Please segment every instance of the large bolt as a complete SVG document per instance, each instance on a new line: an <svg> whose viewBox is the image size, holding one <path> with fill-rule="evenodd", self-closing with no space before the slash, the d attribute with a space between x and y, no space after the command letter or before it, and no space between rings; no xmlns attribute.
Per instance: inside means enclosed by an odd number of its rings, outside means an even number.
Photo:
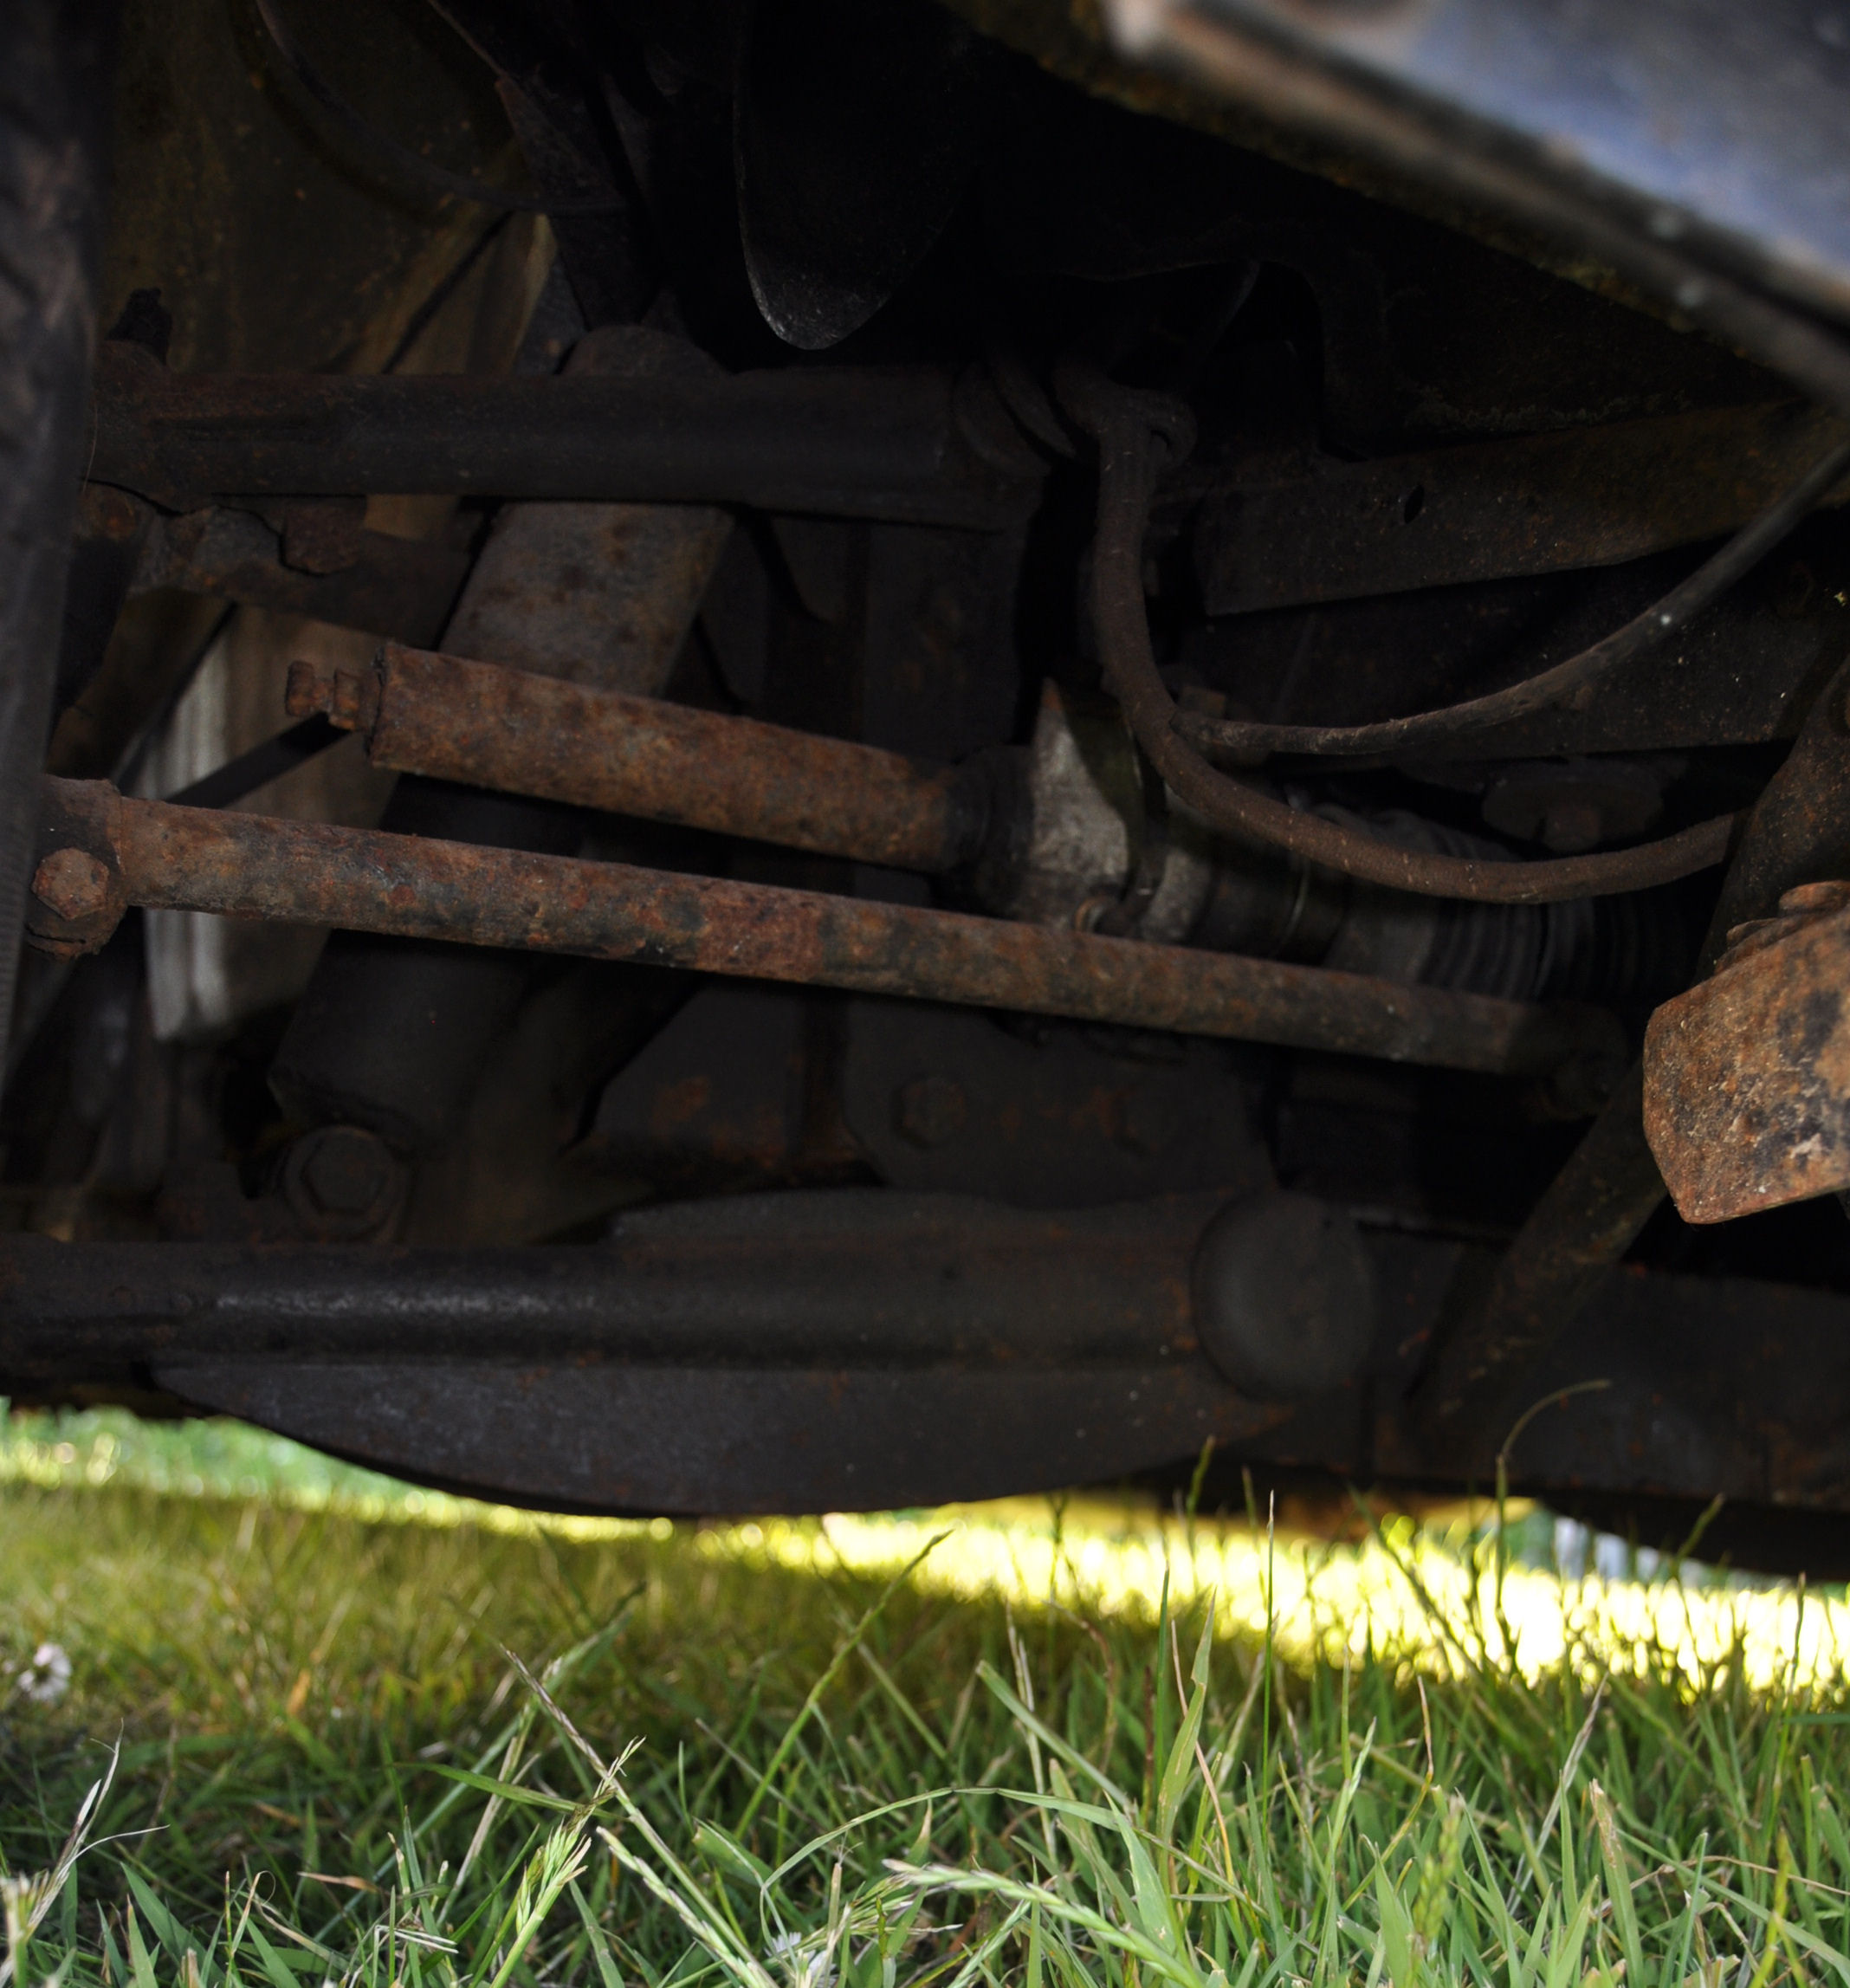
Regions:
<svg viewBox="0 0 1850 1988"><path fill-rule="evenodd" d="M32 891L37 900L57 916L73 922L100 915L108 910L111 874L107 864L90 852L68 846L48 854L38 865L32 881Z"/></svg>
<svg viewBox="0 0 1850 1988"><path fill-rule="evenodd" d="M404 1201L406 1182L404 1167L378 1135L359 1127L335 1125L312 1130L294 1143L284 1164L284 1196L299 1220L313 1234L331 1240L357 1240L379 1236L396 1217Z"/></svg>

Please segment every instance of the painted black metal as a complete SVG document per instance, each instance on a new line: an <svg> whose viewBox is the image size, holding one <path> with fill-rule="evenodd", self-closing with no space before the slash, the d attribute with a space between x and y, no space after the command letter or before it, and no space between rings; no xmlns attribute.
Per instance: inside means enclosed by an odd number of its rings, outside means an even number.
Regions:
<svg viewBox="0 0 1850 1988"><path fill-rule="evenodd" d="M1361 1229L1379 1308L1371 1346L1325 1369L1322 1391L1287 1406L1258 1403L1224 1380L1193 1338L1202 1237L1220 1197L1182 1197L1063 1214L1010 1209L958 1197L863 1189L748 1195L659 1208L623 1218L608 1243L569 1248L459 1251L103 1243L78 1250L24 1235L0 1243L0 1385L40 1399L76 1383L163 1389L195 1407L236 1414L405 1474L539 1504L608 1510L699 1512L873 1508L1106 1479L1194 1457L1209 1434L1228 1459L1462 1486L1478 1467L1463 1443L1439 1454L1420 1451L1400 1401L1433 1323L1490 1268L1489 1253L1436 1236ZM1550 1402L1512 1449L1514 1484L1542 1493L1729 1500L1850 1512L1850 1298L1773 1283L1639 1272L1614 1273L1535 1372L1535 1401ZM1270 1320L1244 1320L1248 1345L1302 1331L1293 1287Z"/></svg>
<svg viewBox="0 0 1850 1988"><path fill-rule="evenodd" d="M313 495L402 492L611 501L741 502L779 510L972 527L1003 526L1019 518L1038 486L1043 464L1024 444L1007 445L1012 425L978 379L960 398L953 374L938 367L784 369L723 377L303 375L227 376L170 374L143 349L115 341L98 358L90 476L179 510L223 494Z"/></svg>
<svg viewBox="0 0 1850 1988"><path fill-rule="evenodd" d="M981 158L999 51L945 10L925 0L890 0L874 9L857 0L772 0L753 10L737 85L734 133L741 245L754 298L767 323L790 345L812 351L835 345L871 317L929 249L950 219Z"/></svg>
<svg viewBox="0 0 1850 1988"><path fill-rule="evenodd" d="M882 1510L1053 1489L1077 1481L1104 1481L1244 1441L1278 1414L1243 1402L1201 1362L1183 1369L1120 1367L980 1375L954 1367L773 1371L668 1367L587 1369L531 1361L503 1367L316 1363L289 1371L237 1363L156 1370L159 1381L186 1398L404 1475L550 1509L693 1514Z"/></svg>
<svg viewBox="0 0 1850 1988"><path fill-rule="evenodd" d="M869 1188L735 1196L667 1205L622 1217L607 1243L560 1249L437 1251L328 1247L290 1250L150 1243L100 1244L78 1252L28 1235L0 1244L0 1368L15 1377L224 1360L546 1360L631 1364L970 1366L1157 1365L1193 1357L1187 1272L1194 1241L1219 1204L1218 1195L1172 1197L1076 1214L1018 1210L961 1195L907 1195Z"/></svg>
<svg viewBox="0 0 1850 1988"><path fill-rule="evenodd" d="M1219 1370L1249 1398L1265 1401L1301 1401L1345 1385L1357 1376L1368 1356L1377 1326L1375 1273L1360 1232L1348 1213L1304 1195L1290 1192L1234 1201L1219 1213L1205 1233L1193 1260L1193 1313L1204 1347Z"/></svg>

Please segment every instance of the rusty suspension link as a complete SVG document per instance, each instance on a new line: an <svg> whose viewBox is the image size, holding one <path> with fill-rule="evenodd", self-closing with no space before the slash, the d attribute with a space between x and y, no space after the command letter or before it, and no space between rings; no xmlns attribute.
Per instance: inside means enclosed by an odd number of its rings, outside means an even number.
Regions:
<svg viewBox="0 0 1850 1988"><path fill-rule="evenodd" d="M303 662L291 667L287 706L293 719L325 714L337 727L362 733L372 765L901 869L942 874L977 855L988 816L981 771L933 767L898 754L740 716L576 684L559 678L385 643L369 672L327 670Z"/></svg>
<svg viewBox="0 0 1850 1988"><path fill-rule="evenodd" d="M46 780L29 934L42 949L68 954L100 947L127 906L177 909L619 961L1025 1012L1500 1074L1543 1076L1572 1086L1577 1069L1611 1059L1617 1025L1603 1011L1524 1003L1304 967L728 880L128 799L107 783Z"/></svg>

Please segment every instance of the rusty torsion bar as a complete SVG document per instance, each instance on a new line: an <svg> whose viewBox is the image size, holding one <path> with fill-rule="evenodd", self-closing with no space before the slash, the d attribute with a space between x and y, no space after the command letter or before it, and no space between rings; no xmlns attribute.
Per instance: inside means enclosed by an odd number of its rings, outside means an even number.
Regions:
<svg viewBox="0 0 1850 1988"><path fill-rule="evenodd" d="M105 342L96 364L89 478L134 491L171 509L191 509L219 495L313 496L404 492L557 500L738 502L773 509L982 528L1010 521L1039 479L1031 454L1001 436L980 454L961 418L957 384L946 370L924 367L783 369L703 379L593 374L531 377L171 374L143 350Z"/></svg>
<svg viewBox="0 0 1850 1988"><path fill-rule="evenodd" d="M386 643L370 672L325 671L300 662L289 672L288 711L295 718L324 712L337 726L362 732L372 765L902 869L942 873L975 857L986 820L980 786L970 778L888 751L729 715L579 685L556 678Z"/></svg>
<svg viewBox="0 0 1850 1988"><path fill-rule="evenodd" d="M46 780L29 931L37 944L66 952L99 946L127 905L177 909L619 961L1019 1011L1494 1073L1543 1073L1585 1053L1607 1054L1610 1019L1599 1010L1560 1009L1315 968L728 880L126 799L107 783Z"/></svg>

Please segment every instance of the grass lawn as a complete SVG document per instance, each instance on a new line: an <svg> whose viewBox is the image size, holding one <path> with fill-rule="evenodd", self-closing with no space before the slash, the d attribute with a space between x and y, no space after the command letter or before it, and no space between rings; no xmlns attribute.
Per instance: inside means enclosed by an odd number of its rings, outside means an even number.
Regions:
<svg viewBox="0 0 1850 1988"><path fill-rule="evenodd" d="M1849 1706L1836 1655L1850 1618L1840 1600L1718 1586L1572 1584L1504 1562L1492 1530L1429 1539L1398 1521L1362 1548L1324 1549L1109 1508L1031 1507L898 1519L709 1527L547 1522L415 1495L244 1432L85 1418L0 1431L0 1854L9 1945L0 1982L222 1988L722 1983L853 1988L1007 1980L1031 1988L1490 1982L1521 1988L1743 1988L1850 1977Z"/></svg>

